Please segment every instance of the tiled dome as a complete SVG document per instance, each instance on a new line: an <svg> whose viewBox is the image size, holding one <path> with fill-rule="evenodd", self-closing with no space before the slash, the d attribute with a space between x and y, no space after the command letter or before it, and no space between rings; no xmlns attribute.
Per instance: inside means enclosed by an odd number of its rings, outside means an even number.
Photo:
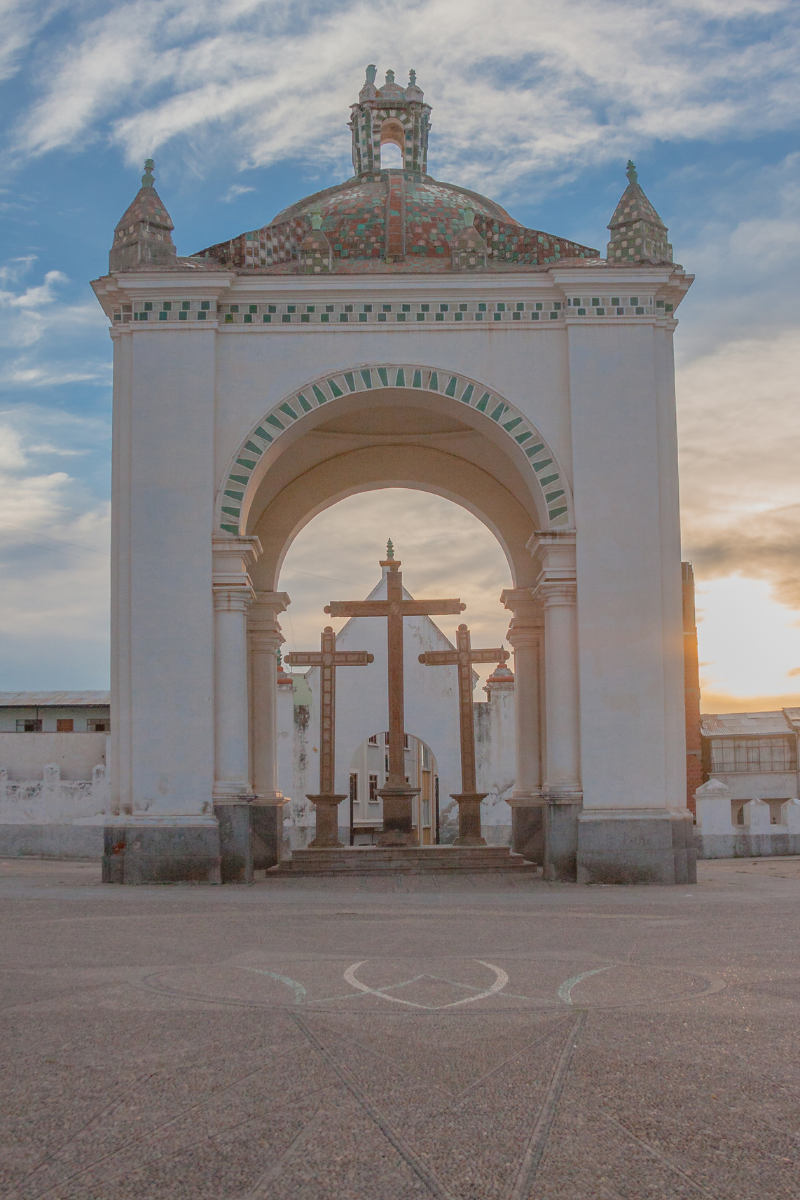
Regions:
<svg viewBox="0 0 800 1200"><path fill-rule="evenodd" d="M321 215L319 227L330 245L336 271L359 273L394 265L405 271L439 271L450 269L453 240L463 233L474 213L474 227L486 243L487 265L516 264L529 267L568 259L598 257L596 250L522 226L495 202L468 189L398 169L365 174L308 197L284 210L268 225L202 251L199 255L236 268L291 270L300 267L300 247L312 227L312 216Z"/></svg>

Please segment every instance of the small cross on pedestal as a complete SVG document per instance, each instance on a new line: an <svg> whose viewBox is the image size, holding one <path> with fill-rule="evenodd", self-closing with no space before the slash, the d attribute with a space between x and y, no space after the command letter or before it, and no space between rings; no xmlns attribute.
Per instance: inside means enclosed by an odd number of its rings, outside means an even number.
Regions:
<svg viewBox="0 0 800 1200"><path fill-rule="evenodd" d="M472 649L469 628L462 623L457 629L457 649L446 651L430 651L419 655L419 662L428 665L458 665L462 793L451 795L459 804L459 835L454 844L464 846L487 845L481 833L480 804L487 793L477 793L474 731L472 663L504 663L511 656L504 648Z"/></svg>
<svg viewBox="0 0 800 1200"><path fill-rule="evenodd" d="M293 652L285 655L285 661L291 665L319 666L321 676L320 749L319 794L306 797L316 806L316 836L309 844L309 848L322 848L339 847L343 844L338 840L338 805L348 797L334 793L335 779L335 674L337 666L364 666L374 661L374 655L365 651L336 651L333 627L326 627L321 634L321 652Z"/></svg>
<svg viewBox="0 0 800 1200"><path fill-rule="evenodd" d="M405 738L404 715L403 646L403 619L410 616L460 613L466 607L457 599L417 600L404 598L400 560L394 560L392 544L388 543L386 560L381 561L380 566L387 569L387 600L331 602L324 611L333 617L386 617L388 644L389 756L389 773L386 784L379 794L383 802L383 831L378 840L379 845L415 845L416 841L413 832L412 799L420 790L406 783L404 751Z"/></svg>

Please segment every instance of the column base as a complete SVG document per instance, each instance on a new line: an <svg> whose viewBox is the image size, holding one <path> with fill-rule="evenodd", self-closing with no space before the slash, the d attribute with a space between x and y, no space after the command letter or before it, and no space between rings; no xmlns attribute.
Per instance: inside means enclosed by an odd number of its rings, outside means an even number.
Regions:
<svg viewBox="0 0 800 1200"><path fill-rule="evenodd" d="M157 818L116 816L109 819L104 828L104 851L102 861L102 882L116 884L136 884L197 882L217 884L221 883L220 860L220 830L215 817L172 817Z"/></svg>
<svg viewBox="0 0 800 1200"><path fill-rule="evenodd" d="M512 850L521 855L527 860L543 866L545 845L544 824L544 801L540 792L512 794L508 801L512 811Z"/></svg>
<svg viewBox="0 0 800 1200"><path fill-rule="evenodd" d="M577 878L579 883L626 884L684 884L696 882L696 867L691 816L687 810L647 809L617 809L581 812L578 822Z"/></svg>
<svg viewBox="0 0 800 1200"><path fill-rule="evenodd" d="M577 863L579 832L579 816L582 808L580 799L569 799L549 796L544 809L544 854L543 871L545 879L550 881L575 882L578 878Z"/></svg>
<svg viewBox="0 0 800 1200"><path fill-rule="evenodd" d="M290 800L279 793L275 796L264 797L258 796L251 803L251 809L253 840L253 866L255 870L267 870L281 861L283 841L283 810L285 806Z"/></svg>
<svg viewBox="0 0 800 1200"><path fill-rule="evenodd" d="M338 805L349 797L345 795L331 794L321 794L313 795L307 794L307 798L314 804L316 813L316 833L314 839L308 843L307 848L325 849L343 847L338 837Z"/></svg>
<svg viewBox="0 0 800 1200"><path fill-rule="evenodd" d="M253 883L253 871L268 869L280 861L282 840L282 809L287 800L282 797L278 798L238 799L234 801L215 801L214 809L219 825L221 883Z"/></svg>
<svg viewBox="0 0 800 1200"><path fill-rule="evenodd" d="M378 794L383 802L383 830L377 841L378 846L416 846L418 842L413 830L413 818L412 801L414 796L418 795L420 790L409 785L385 786Z"/></svg>
<svg viewBox="0 0 800 1200"><path fill-rule="evenodd" d="M459 808L459 833L453 844L457 846L475 847L487 845L486 840L482 835L480 806L487 793L463 793L459 794L451 794L451 798L457 801Z"/></svg>

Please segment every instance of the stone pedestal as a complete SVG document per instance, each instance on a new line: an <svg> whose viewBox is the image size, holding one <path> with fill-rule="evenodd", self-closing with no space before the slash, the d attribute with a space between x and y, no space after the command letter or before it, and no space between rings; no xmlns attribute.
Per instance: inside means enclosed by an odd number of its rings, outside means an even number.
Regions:
<svg viewBox="0 0 800 1200"><path fill-rule="evenodd" d="M102 879L104 883L135 884L187 882L220 883L220 834L217 820L213 817L190 817L140 818L123 816L111 818L104 827L104 850L102 862Z"/></svg>
<svg viewBox="0 0 800 1200"><path fill-rule="evenodd" d="M413 818L412 803L413 797L419 794L419 790L408 785L402 786L387 786L378 793L383 803L383 830L378 839L378 846L416 846L418 843L413 831Z"/></svg>
<svg viewBox="0 0 800 1200"><path fill-rule="evenodd" d="M338 840L338 805L348 798L347 795L329 794L306 795L308 799L314 804L316 813L316 833L314 838L309 844L309 848L327 849L341 847L342 843Z"/></svg>
<svg viewBox="0 0 800 1200"><path fill-rule="evenodd" d="M486 842L481 831L481 815L480 806L487 793L468 792L470 793L451 794L453 799L457 801L459 808L459 833L454 842L455 846L475 847L485 846Z"/></svg>

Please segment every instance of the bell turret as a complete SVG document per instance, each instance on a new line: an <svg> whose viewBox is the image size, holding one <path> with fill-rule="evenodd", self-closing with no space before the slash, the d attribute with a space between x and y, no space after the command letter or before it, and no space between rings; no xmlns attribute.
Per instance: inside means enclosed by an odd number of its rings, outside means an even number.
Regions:
<svg viewBox="0 0 800 1200"><path fill-rule="evenodd" d="M405 87L396 83L393 70L387 70L384 86L376 87L376 67L371 63L366 69L366 78L359 95L358 103L351 106L352 156L356 175L381 171L381 145L388 143L396 144L401 152L404 171L418 175L427 174L427 151L431 107L425 104L423 92L416 84L416 71L409 71L409 84Z"/></svg>
<svg viewBox="0 0 800 1200"><path fill-rule="evenodd" d="M177 257L171 234L174 226L168 213L155 188L153 173L154 163L152 159L146 159L141 188L116 227L109 257L109 272L127 271L154 268L167 268L177 265Z"/></svg>

